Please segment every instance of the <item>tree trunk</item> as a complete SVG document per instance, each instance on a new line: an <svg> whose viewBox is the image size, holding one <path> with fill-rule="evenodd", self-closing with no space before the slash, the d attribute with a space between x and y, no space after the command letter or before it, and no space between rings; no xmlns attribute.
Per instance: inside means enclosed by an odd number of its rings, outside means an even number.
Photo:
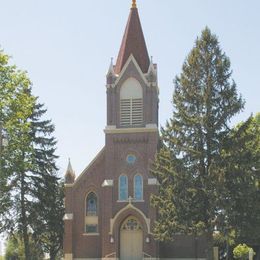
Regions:
<svg viewBox="0 0 260 260"><path fill-rule="evenodd" d="M50 257L50 260L55 260L57 255L59 251L59 249L57 247L53 246L51 246L50 249L49 253ZM52 241L55 241L55 238L53 238L54 240Z"/></svg>
<svg viewBox="0 0 260 260"><path fill-rule="evenodd" d="M22 240L23 238L25 256L26 260L30 260L30 255L29 242L28 229L28 225L26 215L25 199L25 195L24 178L23 174L21 174L21 214L22 232Z"/></svg>
<svg viewBox="0 0 260 260"><path fill-rule="evenodd" d="M56 255L55 250L51 249L50 250L50 260L55 260Z"/></svg>
<svg viewBox="0 0 260 260"><path fill-rule="evenodd" d="M212 233L208 233L207 235L206 233L207 241L207 250L206 254L207 260L213 260L213 240Z"/></svg>

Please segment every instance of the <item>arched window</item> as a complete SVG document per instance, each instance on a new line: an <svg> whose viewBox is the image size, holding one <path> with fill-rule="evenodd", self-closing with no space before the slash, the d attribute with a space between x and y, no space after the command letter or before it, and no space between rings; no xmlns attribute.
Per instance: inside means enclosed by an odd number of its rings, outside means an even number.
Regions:
<svg viewBox="0 0 260 260"><path fill-rule="evenodd" d="M137 80L133 78L128 78L123 84L120 91L120 125L123 127L132 127L141 126L143 123L143 92L142 88L140 84Z"/></svg>
<svg viewBox="0 0 260 260"><path fill-rule="evenodd" d="M95 193L93 192L92 192L88 194L86 202L86 215L89 216L96 216L97 214L97 197Z"/></svg>
<svg viewBox="0 0 260 260"><path fill-rule="evenodd" d="M126 175L121 175L119 178L119 200L122 201L126 201L128 198L128 179Z"/></svg>
<svg viewBox="0 0 260 260"><path fill-rule="evenodd" d="M86 212L85 225L85 229L86 233L97 233L98 231L98 203L97 196L94 192L90 192L87 196L86 201Z"/></svg>
<svg viewBox="0 0 260 260"><path fill-rule="evenodd" d="M138 174L139 175L135 175L134 180L134 199L137 200L143 200L143 180L142 176Z"/></svg>

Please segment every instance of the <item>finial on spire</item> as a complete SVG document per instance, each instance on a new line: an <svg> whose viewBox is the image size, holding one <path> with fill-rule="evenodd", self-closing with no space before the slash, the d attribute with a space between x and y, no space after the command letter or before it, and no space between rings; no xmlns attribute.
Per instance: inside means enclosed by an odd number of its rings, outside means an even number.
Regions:
<svg viewBox="0 0 260 260"><path fill-rule="evenodd" d="M132 8L137 8L136 1L137 0L132 0Z"/></svg>

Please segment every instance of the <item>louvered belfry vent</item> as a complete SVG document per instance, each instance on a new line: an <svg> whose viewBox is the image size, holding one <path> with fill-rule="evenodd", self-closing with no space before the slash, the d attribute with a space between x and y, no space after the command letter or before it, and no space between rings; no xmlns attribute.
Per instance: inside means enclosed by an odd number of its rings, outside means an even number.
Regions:
<svg viewBox="0 0 260 260"><path fill-rule="evenodd" d="M139 81L134 78L130 77L123 83L121 88L120 91L120 126L123 127L142 127L143 125L143 91L142 87L139 82Z"/></svg>
<svg viewBox="0 0 260 260"><path fill-rule="evenodd" d="M135 98L131 99L121 99L120 102L120 122L122 127L135 127L142 126L143 124L143 102L142 98Z"/></svg>

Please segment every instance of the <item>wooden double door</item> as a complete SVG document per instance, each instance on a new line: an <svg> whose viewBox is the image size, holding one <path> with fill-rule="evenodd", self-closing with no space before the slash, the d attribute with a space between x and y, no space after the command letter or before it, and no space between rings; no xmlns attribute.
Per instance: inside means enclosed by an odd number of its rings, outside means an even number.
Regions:
<svg viewBox="0 0 260 260"><path fill-rule="evenodd" d="M120 260L139 260L143 259L143 231L140 223L137 219L133 217L128 217L123 223L120 230Z"/></svg>

